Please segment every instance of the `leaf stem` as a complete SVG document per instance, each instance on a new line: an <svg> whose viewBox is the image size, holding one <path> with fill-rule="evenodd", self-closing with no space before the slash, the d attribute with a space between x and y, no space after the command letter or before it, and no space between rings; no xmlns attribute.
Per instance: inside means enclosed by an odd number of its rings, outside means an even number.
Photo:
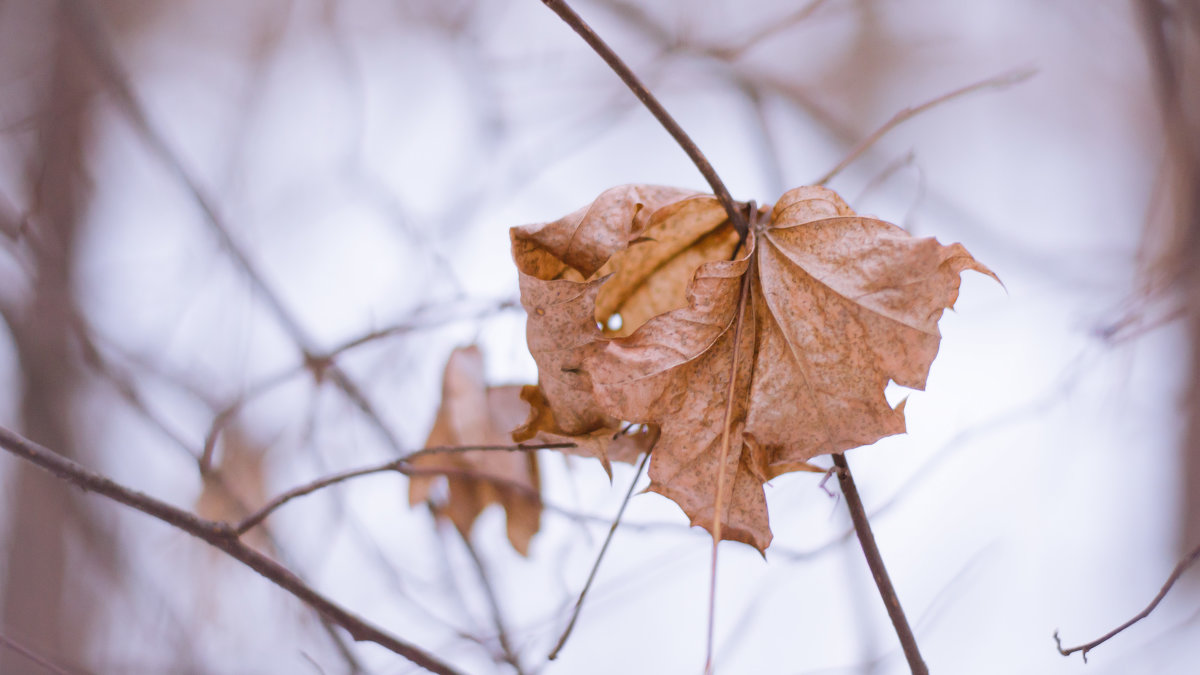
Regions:
<svg viewBox="0 0 1200 675"><path fill-rule="evenodd" d="M566 22L609 66L662 125L686 153L706 180L721 203L740 238L745 239L748 229L747 221L735 204L728 190L710 163L695 143L655 97L624 62L564 0L541 0L544 4Z"/></svg>
<svg viewBox="0 0 1200 675"><path fill-rule="evenodd" d="M735 390L738 371L738 355L750 287L751 271L748 267L743 274L733 341L733 353L728 386L726 394L726 406L718 471L712 529L713 541L712 545L705 669L706 674L712 674L718 553L722 532L724 504L726 466L730 452L731 435ZM749 205L749 217L751 226L757 221L757 207L752 201Z"/></svg>
<svg viewBox="0 0 1200 675"><path fill-rule="evenodd" d="M928 675L928 669L921 656L912 630L908 623L877 546L860 496L845 457L842 453L833 453L832 456L841 488L847 503L855 530L872 574L898 637L912 673L916 675Z"/></svg>

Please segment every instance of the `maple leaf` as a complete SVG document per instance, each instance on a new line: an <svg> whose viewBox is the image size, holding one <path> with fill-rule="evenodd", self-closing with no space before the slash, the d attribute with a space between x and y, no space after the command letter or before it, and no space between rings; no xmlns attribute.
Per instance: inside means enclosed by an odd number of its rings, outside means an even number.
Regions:
<svg viewBox="0 0 1200 675"><path fill-rule="evenodd" d="M536 455L530 452L475 451L417 456L411 463L416 468L446 470L449 496L444 505L435 506L435 514L449 518L463 536L467 537L474 522L487 506L498 502L506 511L507 533L512 546L523 555L527 555L530 541L539 528L542 506L539 494L539 473ZM445 370L441 405L425 447L509 444L509 431L526 420L530 407L520 399L520 386L487 387L484 380L482 355L478 347L470 346L452 351ZM434 475L412 475L409 481L409 505L416 505L429 497L433 483L442 477Z"/></svg>
<svg viewBox="0 0 1200 675"><path fill-rule="evenodd" d="M888 381L921 390L941 339L936 322L957 297L960 272L969 268L996 277L957 244L947 247L930 238L916 238L890 223L856 215L833 191L815 186L787 191L740 242L716 197L669 188L627 186L606 191L591 205L553 223L512 228L513 255L519 271L523 304L529 314L528 337L549 411L562 433L587 433L626 420L660 427L661 437L651 453L651 489L677 502L695 525L764 551L771 539L763 483L780 474L805 468L812 457L860 446L904 431L903 403L892 409L883 395ZM615 315L621 317L620 329L604 329Z"/></svg>

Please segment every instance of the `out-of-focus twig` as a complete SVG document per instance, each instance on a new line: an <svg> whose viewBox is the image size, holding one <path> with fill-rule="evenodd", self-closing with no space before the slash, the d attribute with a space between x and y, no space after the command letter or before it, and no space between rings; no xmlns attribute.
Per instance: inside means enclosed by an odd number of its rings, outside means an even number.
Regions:
<svg viewBox="0 0 1200 675"><path fill-rule="evenodd" d="M1032 68L1010 72L971 84L952 91L913 107L906 108L898 112L884 124L854 147L841 162L812 184L816 185L825 185L890 131L904 122L932 108L952 100L984 89L1008 87L1028 79L1036 73Z"/></svg>
<svg viewBox="0 0 1200 675"><path fill-rule="evenodd" d="M4 196L0 193L0 234L14 243L20 241L26 227L24 218L18 215L15 210Z"/></svg>
<svg viewBox="0 0 1200 675"><path fill-rule="evenodd" d="M143 140L158 157L176 176L204 215L204 221L258 293L269 310L300 351L317 379L326 378L337 386L356 405L387 444L397 453L402 452L402 444L353 379L332 360L320 357L315 342L271 287L236 241L216 205L151 123L143 107L134 95L102 23L87 0L66 0L63 4L72 20L77 37L100 71L105 81L113 91L130 121Z"/></svg>
<svg viewBox="0 0 1200 675"><path fill-rule="evenodd" d="M811 0L810 2L787 15L779 19L770 21L757 31L734 45L712 47L707 50L714 56L726 60L735 60L757 44L793 28L808 19L827 0Z"/></svg>
<svg viewBox="0 0 1200 675"><path fill-rule="evenodd" d="M346 352L379 340L423 330L438 328L455 321L481 321L504 312L520 308L519 300L504 300L472 312L425 320L417 318L370 331L342 343L329 350L326 357L333 358Z"/></svg>
<svg viewBox="0 0 1200 675"><path fill-rule="evenodd" d="M1084 662L1087 662L1087 653L1148 616L1161 602L1173 586L1188 568L1200 558L1200 546L1197 546L1181 559L1151 602L1139 613L1124 623L1102 636L1090 642L1069 648L1063 648L1058 629L1054 633L1054 637L1058 651L1065 657L1075 652L1081 652Z"/></svg>
<svg viewBox="0 0 1200 675"><path fill-rule="evenodd" d="M309 586L288 569L240 541L234 528L227 524L207 520L140 492L130 489L84 467L4 427L0 427L0 447L69 483L135 509L160 520L219 549L252 569L349 632L355 640L373 642L435 673L453 674L457 671L427 652L388 633L338 605Z"/></svg>
<svg viewBox="0 0 1200 675"><path fill-rule="evenodd" d="M57 665L48 659L29 648L11 639L0 633L0 647L9 649L19 654L48 672L58 675L72 675L71 671L69 671Z"/></svg>
<svg viewBox="0 0 1200 675"><path fill-rule="evenodd" d="M505 300L475 311L426 319L415 318L370 331L342 343L322 354L308 357L304 363L283 368L250 385L237 399L226 405L215 414L209 428L200 462L202 473L209 469L218 438L225 427L246 404L274 388L305 372L327 367L343 354L373 342L418 331L435 329L456 321L481 320L518 307L520 303L510 300Z"/></svg>
<svg viewBox="0 0 1200 675"><path fill-rule="evenodd" d="M502 657L505 662L512 665L518 675L525 675L518 656L514 650L503 619L499 602L489 574L485 564L466 533L461 533L463 542L479 578L483 593L487 601L492 620L502 652Z"/></svg>

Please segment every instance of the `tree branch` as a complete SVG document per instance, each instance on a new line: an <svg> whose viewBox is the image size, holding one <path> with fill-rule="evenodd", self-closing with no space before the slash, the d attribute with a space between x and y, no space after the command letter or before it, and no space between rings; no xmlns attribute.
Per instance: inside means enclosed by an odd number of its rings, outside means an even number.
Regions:
<svg viewBox="0 0 1200 675"><path fill-rule="evenodd" d="M373 642L434 673L452 675L458 672L427 652L390 634L343 608L310 587L288 569L240 541L234 528L227 524L207 520L147 495L119 484L5 428L0 426L0 446L9 452L86 491L98 494L152 516L217 548L241 562L348 631L355 640Z"/></svg>
<svg viewBox="0 0 1200 675"><path fill-rule="evenodd" d="M1188 568L1200 558L1200 546L1197 546L1181 559L1149 605L1136 615L1116 628L1093 641L1070 648L1063 648L1058 629L1054 633L1054 638L1059 652L1065 657L1075 652L1081 652L1084 662L1087 663L1087 655L1089 651L1112 638L1143 619L1153 612L1176 582Z"/></svg>
<svg viewBox="0 0 1200 675"><path fill-rule="evenodd" d="M1032 69L1025 69L999 75L960 88L939 96L919 105L901 110L874 132L855 146L847 156L832 169L816 181L814 185L823 186L859 157L891 130L906 121L932 108L954 99L983 89L1008 87L1028 79L1037 72Z"/></svg>
<svg viewBox="0 0 1200 675"><path fill-rule="evenodd" d="M19 654L31 662L36 664L48 672L58 675L72 675L71 671L66 670L30 649L0 633L0 647L9 649Z"/></svg>
<svg viewBox="0 0 1200 675"><path fill-rule="evenodd" d="M502 652L502 659L513 667L517 675L524 675L524 670L517 654L514 650L505 625L497 596L486 567L482 559L473 545L468 534L460 531L461 538L478 575L481 587L489 608L492 620Z"/></svg>
<svg viewBox="0 0 1200 675"><path fill-rule="evenodd" d="M731 223L741 239L745 239L748 229L746 218L737 207L728 190L710 163L695 143L655 97L620 58L564 0L541 0L544 4L566 22L609 66L662 125L686 153L707 181L724 208Z"/></svg>
<svg viewBox="0 0 1200 675"><path fill-rule="evenodd" d="M909 664L911 670L914 675L928 675L928 669L921 656L912 630L908 623L877 546L862 502L845 457L842 453L833 453L833 459L839 482L847 503L855 530L873 576Z"/></svg>
<svg viewBox="0 0 1200 675"><path fill-rule="evenodd" d="M150 149L181 183L204 216L204 222L265 303L268 310L301 353L305 364L313 373L314 378L327 377L359 408L384 441L397 453L401 452L402 444L375 409L361 388L333 359L320 356L315 341L272 288L237 242L216 204L154 126L144 108L136 97L109 37L92 4L86 0L68 0L62 4L72 20L76 35L135 130Z"/></svg>
<svg viewBox="0 0 1200 675"><path fill-rule="evenodd" d="M460 453L472 451L503 451L518 452L551 449L574 448L576 443L554 443L501 445L444 446L429 448L412 453L401 458L362 468L350 470L324 477L284 492L244 519L232 529L238 537L258 525L276 510L293 499L310 494L326 487L352 479L368 475L395 471L407 474L428 472L410 466L411 461L422 456L436 454ZM441 475L454 471L450 469L440 469L429 472Z"/></svg>

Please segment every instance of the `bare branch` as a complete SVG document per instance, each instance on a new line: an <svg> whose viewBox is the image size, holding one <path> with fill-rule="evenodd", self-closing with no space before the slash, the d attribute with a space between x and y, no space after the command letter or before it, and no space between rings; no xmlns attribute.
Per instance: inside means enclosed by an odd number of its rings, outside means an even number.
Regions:
<svg viewBox="0 0 1200 675"><path fill-rule="evenodd" d="M957 98L988 88L1005 88L1029 79L1037 72L1032 69L1014 71L980 81L960 88L937 97L917 106L903 109L856 146L851 151L839 164L813 183L815 185L824 185L848 166L894 128L906 121L932 108Z"/></svg>
<svg viewBox="0 0 1200 675"><path fill-rule="evenodd" d="M840 485L846 500L859 541L875 581L902 646L905 656L914 675L928 675L928 669L921 656L912 630L908 623L877 546L862 502L845 457L842 453L833 453L833 459Z"/></svg>
<svg viewBox="0 0 1200 675"><path fill-rule="evenodd" d="M782 18L768 22L765 26L749 37L742 39L737 45L722 47L713 47L707 50L714 57L731 61L741 57L744 53L760 42L771 38L794 27L808 19L827 0L813 0Z"/></svg>
<svg viewBox="0 0 1200 675"><path fill-rule="evenodd" d="M204 221L255 289L279 324L293 341L316 376L327 375L362 412L387 444L398 453L402 451L399 440L377 412L360 388L332 359L320 357L315 342L270 286L238 244L216 205L153 125L132 89L104 29L91 4L85 0L72 0L63 3L73 21L76 35L112 90L129 120L143 140L186 189L204 216Z"/></svg>
<svg viewBox="0 0 1200 675"><path fill-rule="evenodd" d="M2 193L0 193L0 233L12 243L16 243L20 241L26 228L26 220L25 216L19 215L16 209Z"/></svg>
<svg viewBox="0 0 1200 675"><path fill-rule="evenodd" d="M1069 648L1063 648L1058 629L1054 633L1054 638L1059 652L1065 657L1075 652L1081 652L1084 662L1087 663L1087 655L1089 651L1102 644L1148 616L1157 607L1184 572L1200 558L1200 546L1197 546L1181 559L1149 605L1136 615L1116 628L1102 636L1090 642Z"/></svg>
<svg viewBox="0 0 1200 675"><path fill-rule="evenodd" d="M634 489L648 462L651 453L646 453L639 465L623 501L612 523L594 564L576 602L567 626L547 658L552 661L557 657L572 632L581 611L582 605L598 571L601 562L611 542L620 523L624 512L633 494Z"/></svg>
<svg viewBox="0 0 1200 675"><path fill-rule="evenodd" d="M544 449L560 449L576 447L575 443L546 443L540 444L450 446L433 447L411 453L401 458L366 467L346 471L328 476L294 488L278 496L237 524L233 529L238 537L260 523L276 510L293 499L307 495L329 486L363 476L394 471L406 474L428 474L444 475L456 471L451 469L441 469L431 470L409 466L412 460L425 455L459 453L474 451L499 451L522 452ZM486 478L495 481L499 479Z"/></svg>
<svg viewBox="0 0 1200 675"><path fill-rule="evenodd" d="M242 543L231 525L207 520L152 497L119 484L5 428L0 426L0 446L9 452L88 492L93 492L152 516L217 548L241 562L348 631L355 640L373 642L432 672L452 674L458 672L427 652L388 633L338 605L306 584L292 572L270 558Z"/></svg>
<svg viewBox="0 0 1200 675"><path fill-rule="evenodd" d="M518 675L525 675L517 654L514 650L502 617L500 606L495 590L483 561L470 540L468 533L459 532L470 558L476 570L489 607L493 624L497 632L497 636L503 653L502 657L504 661L512 665Z"/></svg>
<svg viewBox="0 0 1200 675"><path fill-rule="evenodd" d="M465 313L455 316L448 316L427 320L414 320L400 323L374 330L342 343L331 349L325 356L334 358L346 352L375 341L395 336L428 329L439 328L447 324L458 321L481 321L506 311L520 308L520 301L511 299L499 302L471 313Z"/></svg>
<svg viewBox="0 0 1200 675"><path fill-rule="evenodd" d="M9 649L19 654L31 662L36 664L47 671L56 675L72 675L71 671L64 669L31 649L9 638L0 633L0 647Z"/></svg>

